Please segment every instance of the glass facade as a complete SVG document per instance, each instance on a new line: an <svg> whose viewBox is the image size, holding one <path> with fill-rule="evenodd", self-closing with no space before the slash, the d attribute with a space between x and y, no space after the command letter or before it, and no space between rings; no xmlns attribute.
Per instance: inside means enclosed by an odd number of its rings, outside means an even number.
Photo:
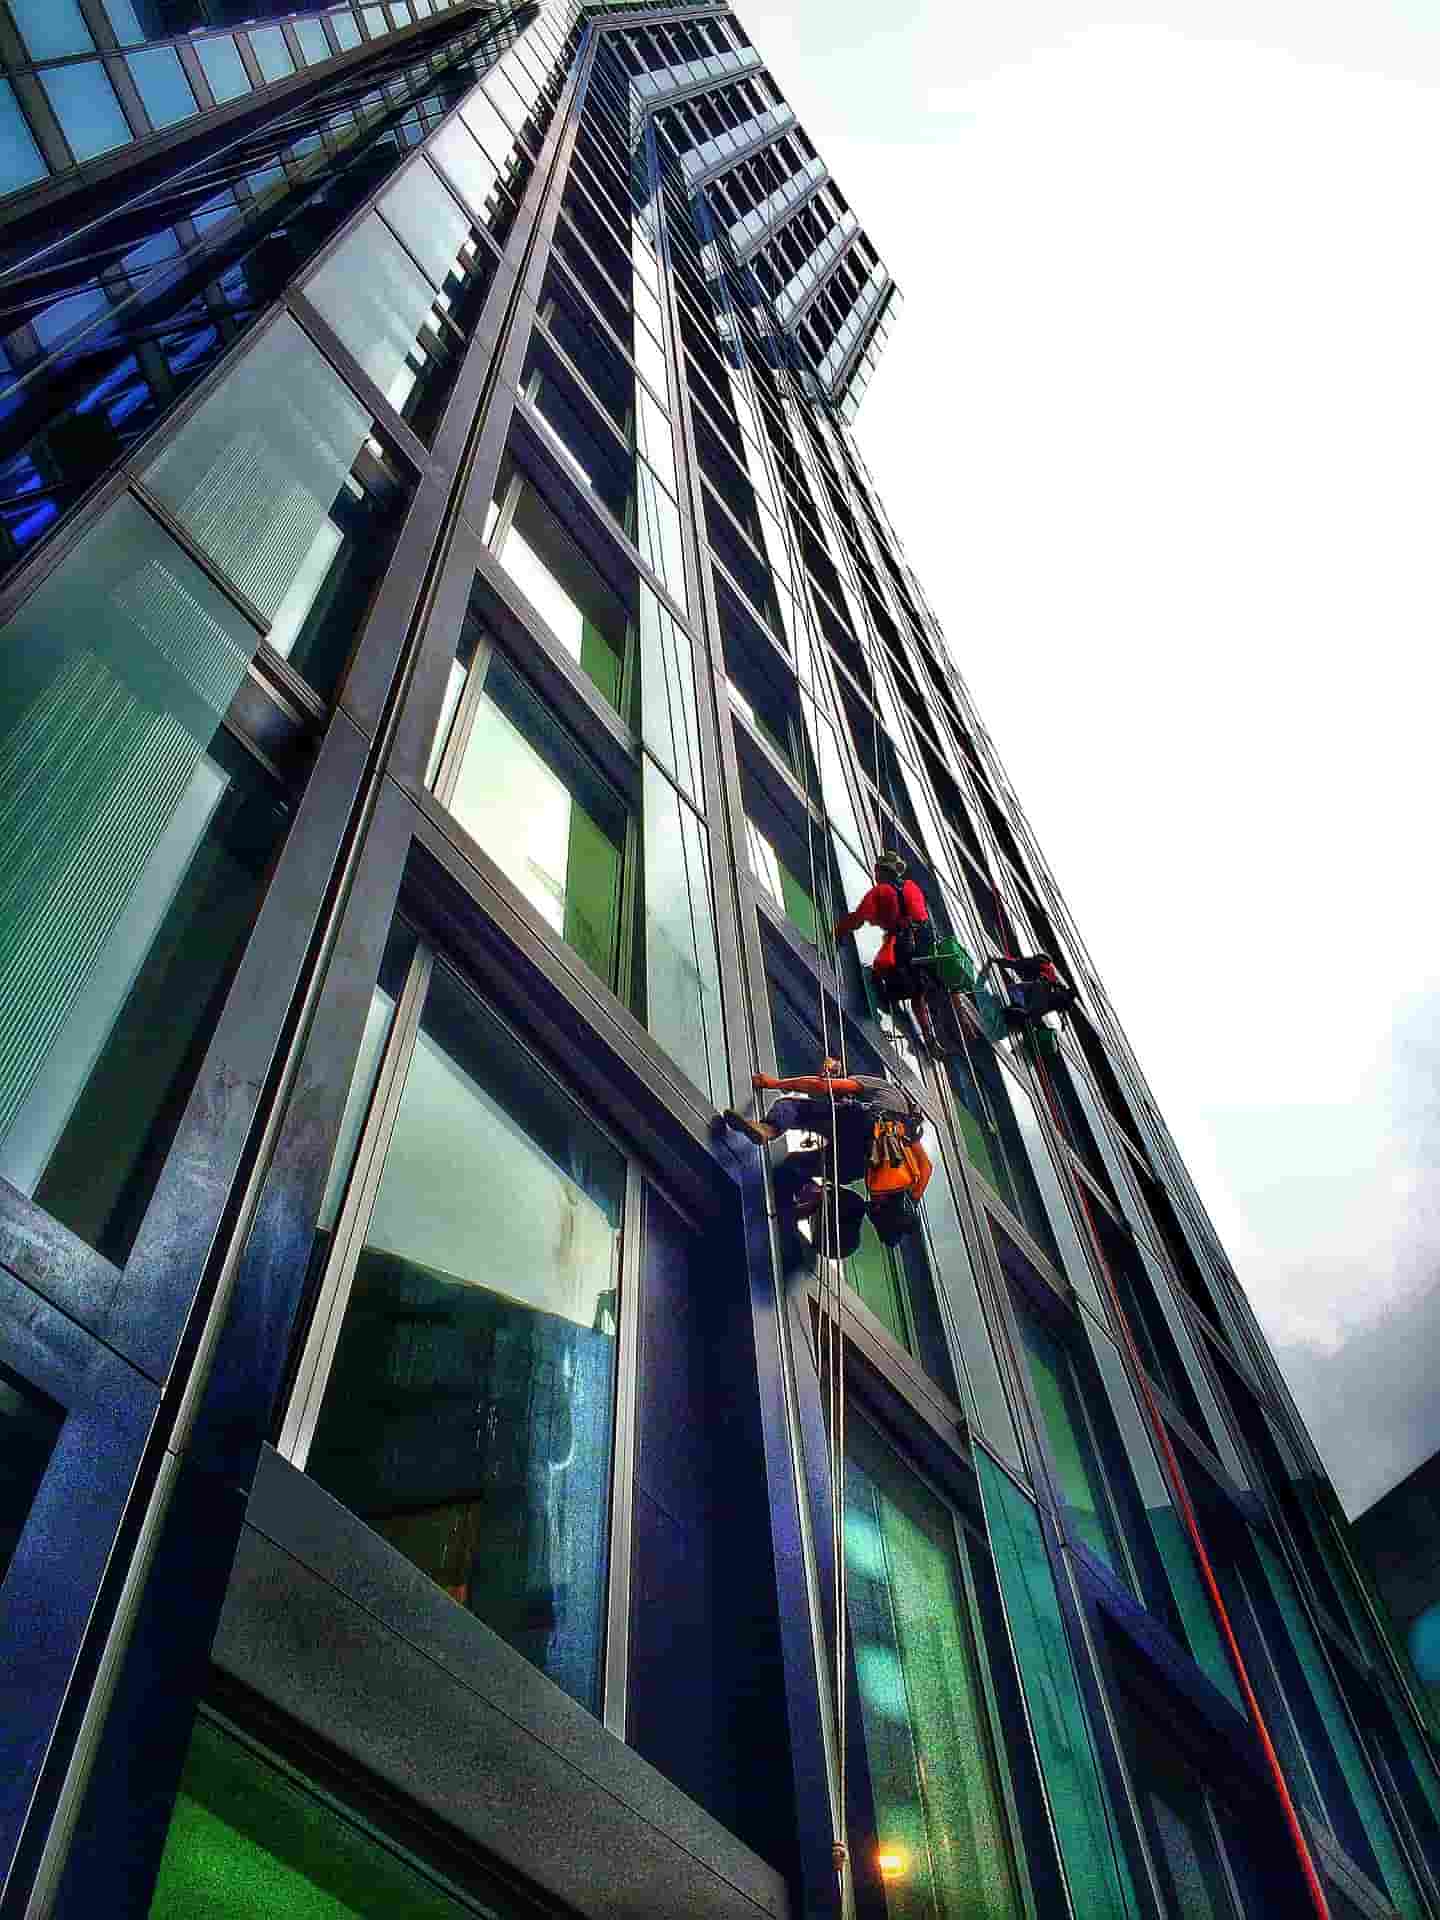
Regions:
<svg viewBox="0 0 1440 1920"><path fill-rule="evenodd" d="M0 1636L0 1875L24 1910L61 1914L796 1914L865 1920L1253 1920L1306 1911L1306 1881L1241 1684L1232 1634L1332 1914L1440 1918L1440 1795L1432 1706L1353 1561L1333 1496L864 466L849 424L899 304L868 236L729 7L222 4L220 0L0 0L0 651ZM722 1122L761 1076L814 1073L825 1056L907 1088L935 1168L915 1234L884 1245L853 1183L854 1252L839 1260L779 1174L800 1133L763 1153ZM943 1060L873 995L878 928L835 938L883 846L902 848L936 922L981 974L954 994ZM1011 1034L988 960L1020 945L1050 950L1081 996L1066 1024Z"/></svg>

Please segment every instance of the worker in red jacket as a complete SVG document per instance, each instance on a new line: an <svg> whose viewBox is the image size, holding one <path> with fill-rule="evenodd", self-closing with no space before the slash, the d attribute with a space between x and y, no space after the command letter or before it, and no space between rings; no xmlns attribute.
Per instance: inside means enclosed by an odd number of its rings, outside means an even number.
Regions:
<svg viewBox="0 0 1440 1920"><path fill-rule="evenodd" d="M834 924L836 940L864 925L878 926L886 936L871 968L877 999L881 1005L893 1007L909 999L927 1041L932 1037L928 1010L923 999L925 980L912 967L913 960L933 952L934 930L923 892L914 881L906 878L906 862L897 852L883 851L877 858L873 870L875 883L855 908Z"/></svg>

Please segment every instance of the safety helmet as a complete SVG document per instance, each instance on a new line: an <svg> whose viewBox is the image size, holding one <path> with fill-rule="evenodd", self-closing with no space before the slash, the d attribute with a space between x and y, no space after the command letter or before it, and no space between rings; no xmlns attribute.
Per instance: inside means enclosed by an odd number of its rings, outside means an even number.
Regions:
<svg viewBox="0 0 1440 1920"><path fill-rule="evenodd" d="M897 883L903 879L907 870L907 863L899 853L892 850L886 850L879 854L874 863L874 871L878 875L883 873Z"/></svg>

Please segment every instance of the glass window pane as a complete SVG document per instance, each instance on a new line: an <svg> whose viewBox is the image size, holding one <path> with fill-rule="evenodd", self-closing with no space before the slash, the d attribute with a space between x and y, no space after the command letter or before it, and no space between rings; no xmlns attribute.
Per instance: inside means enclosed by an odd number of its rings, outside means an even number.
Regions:
<svg viewBox="0 0 1440 1920"><path fill-rule="evenodd" d="M388 33L389 29L383 6L365 6L361 11L367 33L372 39Z"/></svg>
<svg viewBox="0 0 1440 1920"><path fill-rule="evenodd" d="M153 1920L245 1920L261 1914L301 1920L350 1920L350 1916L404 1916L408 1920L474 1920L478 1908L452 1895L410 1862L389 1849L365 1822L349 1819L330 1796L320 1797L290 1768L274 1765L252 1747L203 1717L196 1723L172 1816L149 1916ZM486 1886L484 1912L503 1920L513 1911Z"/></svg>
<svg viewBox="0 0 1440 1920"><path fill-rule="evenodd" d="M296 70L283 33L279 27L251 27L249 35L251 48L266 82L275 82L288 76Z"/></svg>
<svg viewBox="0 0 1440 1920"><path fill-rule="evenodd" d="M9 193L45 177L48 170L21 110L10 82L0 78L0 191Z"/></svg>
<svg viewBox="0 0 1440 1920"><path fill-rule="evenodd" d="M639 585L639 635L642 732L645 743L697 805L703 802L692 644L689 636L643 581Z"/></svg>
<svg viewBox="0 0 1440 1920"><path fill-rule="evenodd" d="M463 195L478 218L488 222L497 180L497 167L471 135L462 119L457 117L446 124L430 143L429 149L438 164Z"/></svg>
<svg viewBox="0 0 1440 1920"><path fill-rule="evenodd" d="M1140 1910L1096 1758L1038 1519L1032 1505L981 1447L974 1455L991 1543L1029 1715L1031 1735L1037 1751L1075 1913L1089 1920L1138 1920Z"/></svg>
<svg viewBox="0 0 1440 1920"><path fill-rule="evenodd" d="M176 52L170 47L158 47L127 55L126 61L153 126L158 129L177 123L198 111L197 103Z"/></svg>
<svg viewBox="0 0 1440 1920"><path fill-rule="evenodd" d="M226 35L212 38L201 38L192 42L217 103L223 103L249 92L251 83L232 36Z"/></svg>
<svg viewBox="0 0 1440 1920"><path fill-rule="evenodd" d="M977 1657L958 1560L954 1519L863 1423L856 1421L848 1433L845 1492L845 1547L848 1600L867 1767L874 1802L879 1869L891 1920L968 1920L973 1914L996 1920L1024 1913L1016 1883Z"/></svg>
<svg viewBox="0 0 1440 1920"><path fill-rule="evenodd" d="M31 57L37 60L94 52L94 42L75 0L13 0L10 10Z"/></svg>
<svg viewBox="0 0 1440 1920"><path fill-rule="evenodd" d="M361 36L359 23L350 12L340 12L327 16L341 51L349 50L360 44Z"/></svg>
<svg viewBox="0 0 1440 1920"><path fill-rule="evenodd" d="M1055 1463L1060 1490L1078 1538L1127 1585L1133 1585L1101 1467L1068 1354L1035 1314L1017 1302L1017 1315L1039 1409Z"/></svg>
<svg viewBox="0 0 1440 1920"><path fill-rule="evenodd" d="M398 513L403 490L366 446L371 418L286 315L233 368L147 472L146 480L201 546L271 622L270 641L323 691L329 691L353 642L353 629L383 564L386 534Z"/></svg>
<svg viewBox="0 0 1440 1920"><path fill-rule="evenodd" d="M447 969L436 967L307 1463L312 1476L582 1704L597 1708L605 1586L614 1348L625 1163Z"/></svg>
<svg viewBox="0 0 1440 1920"><path fill-rule="evenodd" d="M0 1582L5 1578L64 1420L62 1410L24 1381L0 1367Z"/></svg>
<svg viewBox="0 0 1440 1920"><path fill-rule="evenodd" d="M301 20L293 21L292 26L304 60L308 64L316 64L332 58L332 54L322 26L318 20Z"/></svg>
<svg viewBox="0 0 1440 1920"><path fill-rule="evenodd" d="M435 287L443 286L471 229L463 213L422 159L416 159L378 203L382 214L399 234Z"/></svg>
<svg viewBox="0 0 1440 1920"><path fill-rule="evenodd" d="M641 459L635 462L636 494L636 518L635 541L642 556L682 609L688 609L678 510L674 502Z"/></svg>
<svg viewBox="0 0 1440 1920"><path fill-rule="evenodd" d="M568 653L617 710L623 712L624 671L629 649L629 620L623 603L569 536L531 485L522 480L511 520L499 547L500 562Z"/></svg>
<svg viewBox="0 0 1440 1920"><path fill-rule="evenodd" d="M621 953L620 904L626 821L625 805L590 766L536 694L499 653L492 652L455 786L448 803L450 810L547 923L613 988L618 982Z"/></svg>
<svg viewBox="0 0 1440 1920"><path fill-rule="evenodd" d="M710 874L702 822L647 756L643 768L645 937L647 1025L656 1039L678 1062L697 1087L718 1105L724 1100L727 1078Z"/></svg>
<svg viewBox="0 0 1440 1920"><path fill-rule="evenodd" d="M39 77L76 160L83 162L129 142L133 137L109 80L98 61L47 69Z"/></svg>
<svg viewBox="0 0 1440 1920"><path fill-rule="evenodd" d="M257 636L146 513L127 497L118 502L21 610L3 634L7 699L4 714L0 938L0 1173L113 1260L124 1261L169 1145L203 1038L214 1025L214 997L243 944L283 824L282 811L255 764L216 731L253 653Z"/></svg>

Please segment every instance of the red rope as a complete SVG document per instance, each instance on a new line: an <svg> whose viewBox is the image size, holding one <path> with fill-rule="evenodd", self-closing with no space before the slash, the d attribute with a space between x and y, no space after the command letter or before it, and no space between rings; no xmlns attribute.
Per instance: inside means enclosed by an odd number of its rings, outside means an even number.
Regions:
<svg viewBox="0 0 1440 1920"><path fill-rule="evenodd" d="M1099 1239L1088 1197L1080 1184L1081 1203L1092 1244L1150 1423L1165 1461L1167 1475L1187 1529L1204 1584L1223 1637L1263 1753L1308 1890L1317 1920L1331 1920L1329 1906L1307 1841L1225 1606L1169 1432L1152 1390ZM1036 1067L1056 1128L1065 1135L1046 1069L1037 1054Z"/></svg>

